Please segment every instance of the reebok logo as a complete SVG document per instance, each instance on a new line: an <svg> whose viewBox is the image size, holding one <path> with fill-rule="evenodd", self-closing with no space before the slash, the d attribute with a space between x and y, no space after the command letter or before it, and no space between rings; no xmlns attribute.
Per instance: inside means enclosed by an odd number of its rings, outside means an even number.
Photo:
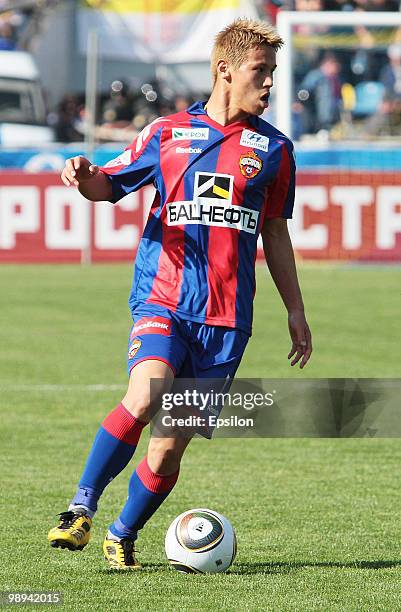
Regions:
<svg viewBox="0 0 401 612"><path fill-rule="evenodd" d="M200 148L186 147L176 147L175 152L179 154L200 154L202 151L202 149Z"/></svg>

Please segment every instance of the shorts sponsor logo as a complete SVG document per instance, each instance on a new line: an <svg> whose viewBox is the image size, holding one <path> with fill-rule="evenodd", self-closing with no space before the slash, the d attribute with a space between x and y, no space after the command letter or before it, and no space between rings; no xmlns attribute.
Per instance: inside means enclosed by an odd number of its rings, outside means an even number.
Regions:
<svg viewBox="0 0 401 612"><path fill-rule="evenodd" d="M246 153L241 155L239 160L239 164L241 172L244 176L248 179L254 178L261 170L263 166L263 162L252 150Z"/></svg>
<svg viewBox="0 0 401 612"><path fill-rule="evenodd" d="M196 172L195 177L193 201L174 202L167 204L167 225L201 224L209 226L226 227L256 234L259 212L239 205L232 205L233 183L235 178L231 175Z"/></svg>
<svg viewBox="0 0 401 612"><path fill-rule="evenodd" d="M140 348L142 344L142 341L138 339L135 339L129 348L128 354L128 358L130 359L134 358L136 354Z"/></svg>
<svg viewBox="0 0 401 612"><path fill-rule="evenodd" d="M198 147L176 147L175 152L179 154L198 154L202 152L202 149Z"/></svg>
<svg viewBox="0 0 401 612"><path fill-rule="evenodd" d="M208 140L209 136L209 128L176 128L172 127L172 140Z"/></svg>
<svg viewBox="0 0 401 612"><path fill-rule="evenodd" d="M136 322L133 327L131 333L131 339L139 335L150 334L160 334L168 336L171 332L171 321L164 317L143 317Z"/></svg>
<svg viewBox="0 0 401 612"><path fill-rule="evenodd" d="M121 165L126 166L130 165L131 161L131 151L130 149L125 151L120 155L117 158L113 159L106 163L105 168L111 167L115 167Z"/></svg>
<svg viewBox="0 0 401 612"><path fill-rule="evenodd" d="M264 151L268 151L269 142L269 138L258 133L248 129L244 129L242 133L240 141L240 145L250 147Z"/></svg>

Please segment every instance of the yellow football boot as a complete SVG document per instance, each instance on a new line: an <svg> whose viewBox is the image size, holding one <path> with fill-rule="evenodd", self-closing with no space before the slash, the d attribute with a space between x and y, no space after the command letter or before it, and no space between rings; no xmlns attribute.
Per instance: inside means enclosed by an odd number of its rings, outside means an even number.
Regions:
<svg viewBox="0 0 401 612"><path fill-rule="evenodd" d="M106 536L103 545L104 558L108 561L110 568L121 570L137 570L142 568L139 562L135 559L134 552L134 541L129 539L122 539L118 541L110 539Z"/></svg>
<svg viewBox="0 0 401 612"><path fill-rule="evenodd" d="M60 521L59 525L51 529L48 534L48 539L52 547L66 548L73 551L78 550L82 550L86 545L90 538L90 531L92 524L92 519L81 512L68 511L60 514Z"/></svg>

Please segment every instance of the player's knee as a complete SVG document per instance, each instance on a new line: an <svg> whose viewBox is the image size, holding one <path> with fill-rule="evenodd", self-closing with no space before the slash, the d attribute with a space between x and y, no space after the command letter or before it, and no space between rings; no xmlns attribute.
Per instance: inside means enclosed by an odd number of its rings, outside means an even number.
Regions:
<svg viewBox="0 0 401 612"><path fill-rule="evenodd" d="M153 440L152 443L149 447L148 452L148 460L149 466L153 472L161 474L171 474L179 469L180 464L183 452L184 449L173 443L165 439Z"/></svg>
<svg viewBox="0 0 401 612"><path fill-rule="evenodd" d="M133 393L132 390L128 390L122 401L123 406L132 414L139 420L149 421L151 417L150 412L150 400L149 396L139 393Z"/></svg>
<svg viewBox="0 0 401 612"><path fill-rule="evenodd" d="M170 367L163 363L157 361L150 360L140 363L131 370L130 379L126 394L122 400L122 403L128 411L132 413L136 418L143 420L150 421L160 409L163 394L169 390L173 381L174 376Z"/></svg>

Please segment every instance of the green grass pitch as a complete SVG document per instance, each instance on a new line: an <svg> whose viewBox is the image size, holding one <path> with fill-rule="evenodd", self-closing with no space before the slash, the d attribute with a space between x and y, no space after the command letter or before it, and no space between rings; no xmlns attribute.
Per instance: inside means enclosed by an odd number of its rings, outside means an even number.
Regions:
<svg viewBox="0 0 401 612"><path fill-rule="evenodd" d="M127 265L101 265L85 268L77 266L4 266L0 268L0 299L2 318L0 337L1 470L2 492L0 590L25 591L62 591L64 599L61 608L70 611L191 611L389 611L401 609L400 466L401 453L399 439L238 439L194 440L184 458L181 477L172 495L148 524L138 542L139 558L146 568L141 572L122 575L108 571L102 558L101 545L106 527L122 508L132 467L125 470L106 490L95 520L93 540L81 554L48 547L45 535L71 497L98 424L119 400L126 381L125 368L126 339L130 320L126 304L132 268ZM300 276L316 349L306 370L291 369L286 358L289 346L285 312L264 268L259 268L254 332L238 375L250 377L400 377L399 327L401 270L396 267L307 265L300 267ZM211 576L181 575L168 567L164 554L164 533L175 515L187 509L200 506L213 508L227 515L238 532L238 557L228 574ZM147 438L145 434L132 464L143 456ZM105 389L87 386L103 384Z"/></svg>

